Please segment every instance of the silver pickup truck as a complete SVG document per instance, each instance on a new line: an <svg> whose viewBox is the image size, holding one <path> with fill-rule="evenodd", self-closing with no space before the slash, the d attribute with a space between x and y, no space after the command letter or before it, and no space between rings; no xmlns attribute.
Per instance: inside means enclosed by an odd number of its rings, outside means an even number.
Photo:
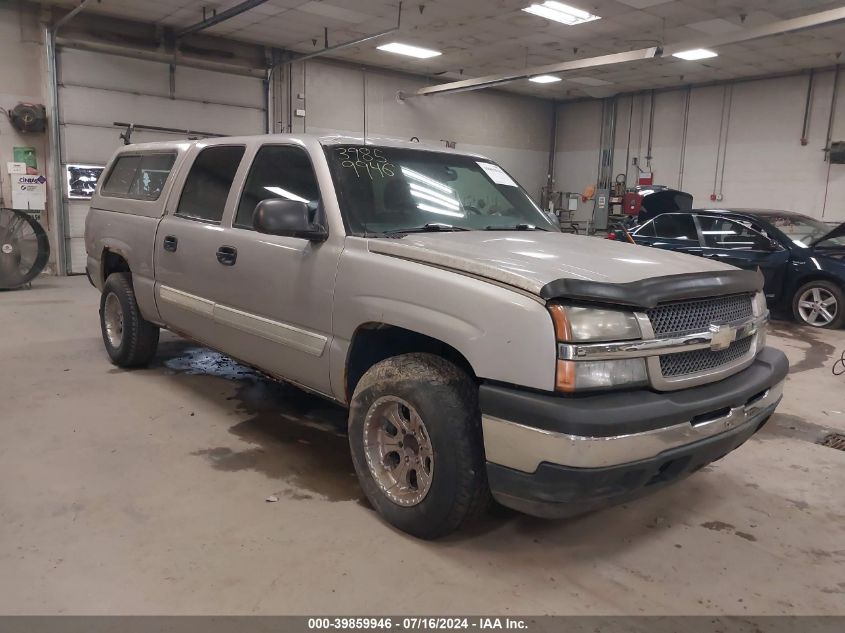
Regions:
<svg viewBox="0 0 845 633"><path fill-rule="evenodd" d="M389 523L419 537L434 538L456 530L485 507L491 495L500 503L536 516L567 516L623 501L686 476L738 447L763 426L780 401L788 364L784 354L765 346L767 311L759 274L690 256L598 239L562 234L505 170L484 157L413 144L287 135L128 145L115 154L100 180L86 223L88 274L101 293L100 314L104 344L112 362L121 367L143 366L154 356L161 327L196 340L255 368L349 407L349 446L364 494Z"/></svg>

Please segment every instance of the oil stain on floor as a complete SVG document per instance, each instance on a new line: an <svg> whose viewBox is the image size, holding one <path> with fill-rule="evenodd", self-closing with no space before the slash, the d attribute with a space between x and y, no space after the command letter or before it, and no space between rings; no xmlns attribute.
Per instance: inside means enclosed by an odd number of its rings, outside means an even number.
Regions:
<svg viewBox="0 0 845 633"><path fill-rule="evenodd" d="M817 332L809 326L800 326L796 324L780 321L771 321L768 326L768 333L794 341L801 345L801 349L804 353L804 358L798 362L790 365L790 375L826 366L836 351L835 346L820 339Z"/></svg>
<svg viewBox="0 0 845 633"><path fill-rule="evenodd" d="M208 459L214 469L230 472L249 470L257 472L285 486L278 494L297 500L317 498L332 501L361 500L363 496L352 465L346 434L346 410L319 397L268 378L222 354L188 341L172 340L160 345L158 369L170 374L198 376L235 381L235 394L225 399L235 403L235 412L247 417L230 428L229 432L251 447L241 450L225 446L200 449L191 454Z"/></svg>

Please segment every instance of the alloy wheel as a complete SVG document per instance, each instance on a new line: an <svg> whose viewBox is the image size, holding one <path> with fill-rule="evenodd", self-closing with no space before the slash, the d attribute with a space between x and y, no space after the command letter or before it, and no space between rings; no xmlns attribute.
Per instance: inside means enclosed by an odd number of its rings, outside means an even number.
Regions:
<svg viewBox="0 0 845 633"><path fill-rule="evenodd" d="M371 405L364 422L364 450L369 470L375 482L386 497L398 505L405 507L415 506L423 500L431 487L434 471L434 454L430 437L421 416L408 402L393 396L383 396Z"/></svg>
<svg viewBox="0 0 845 633"><path fill-rule="evenodd" d="M823 327L829 324L836 318L839 308L835 295L828 290L822 287L813 287L808 289L799 297L798 304L798 311L802 319L808 324L815 327Z"/></svg>

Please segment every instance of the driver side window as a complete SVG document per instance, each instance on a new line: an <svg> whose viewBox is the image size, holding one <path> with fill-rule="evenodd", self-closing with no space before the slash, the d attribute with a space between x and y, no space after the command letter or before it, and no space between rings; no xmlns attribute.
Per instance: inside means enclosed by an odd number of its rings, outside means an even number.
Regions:
<svg viewBox="0 0 845 633"><path fill-rule="evenodd" d="M313 215L319 206L320 194L318 183L308 154L301 148L293 146L267 145L260 148L256 155L246 180L233 225L238 228L253 229L252 218L256 205L263 200L277 198L306 202Z"/></svg>

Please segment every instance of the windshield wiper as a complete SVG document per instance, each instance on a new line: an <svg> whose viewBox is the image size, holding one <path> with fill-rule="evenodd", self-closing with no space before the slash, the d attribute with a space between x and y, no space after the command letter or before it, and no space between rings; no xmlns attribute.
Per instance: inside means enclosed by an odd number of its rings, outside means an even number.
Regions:
<svg viewBox="0 0 845 633"><path fill-rule="evenodd" d="M388 230L382 233L386 235L398 235L410 233L435 232L445 232L466 231L471 230L464 227L441 223L428 223L423 226Z"/></svg>
<svg viewBox="0 0 845 633"><path fill-rule="evenodd" d="M514 225L510 226L487 226L484 230L495 231L531 231L535 230L544 231L548 230L530 224L524 223Z"/></svg>

